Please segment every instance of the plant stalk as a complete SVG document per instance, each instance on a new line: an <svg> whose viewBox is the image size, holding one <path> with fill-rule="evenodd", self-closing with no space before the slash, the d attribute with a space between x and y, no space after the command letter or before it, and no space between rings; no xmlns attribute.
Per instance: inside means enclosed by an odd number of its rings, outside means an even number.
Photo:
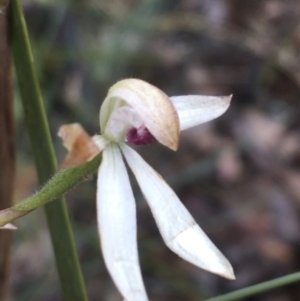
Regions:
<svg viewBox="0 0 300 301"><path fill-rule="evenodd" d="M28 129L40 184L43 185L56 171L57 165L44 106L34 67L34 61L31 49L26 25L22 9L19 0L12 0L9 7L10 21L10 34L14 64L23 105L26 124ZM46 205L45 209L53 247L63 295L65 300L72 301L87 301L88 299L76 249L70 221L64 198Z"/></svg>
<svg viewBox="0 0 300 301"><path fill-rule="evenodd" d="M300 281L300 272L295 272L297 273L290 274L286 276L280 277L273 280L268 281L264 282L242 289L235 291L231 293L225 294L205 300L206 301L228 301L239 300L243 298L255 295L259 293L265 292L269 290L273 289L286 285L290 284L294 282Z"/></svg>
<svg viewBox="0 0 300 301"><path fill-rule="evenodd" d="M63 169L57 173L37 192L32 196L28 198L23 201L18 203L11 207L0 211L0 227L12 222L16 219L29 213L33 210L50 202L62 196L69 191L75 186L86 179L92 174L96 171L100 164L101 158L101 153L92 160L86 163L79 166Z"/></svg>

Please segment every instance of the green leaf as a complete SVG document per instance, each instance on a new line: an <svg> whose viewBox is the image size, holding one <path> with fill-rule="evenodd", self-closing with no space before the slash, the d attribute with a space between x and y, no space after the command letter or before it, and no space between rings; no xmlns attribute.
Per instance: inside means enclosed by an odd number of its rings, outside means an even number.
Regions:
<svg viewBox="0 0 300 301"><path fill-rule="evenodd" d="M30 138L40 184L44 185L47 180L56 172L57 165L44 106L39 86L34 68L34 62L26 25L22 9L19 0L11 0L9 11L10 38L11 42L13 58L22 101L26 123ZM53 247L63 295L64 301L84 301L88 300L83 278L79 263L69 217L64 199L47 204L45 209Z"/></svg>

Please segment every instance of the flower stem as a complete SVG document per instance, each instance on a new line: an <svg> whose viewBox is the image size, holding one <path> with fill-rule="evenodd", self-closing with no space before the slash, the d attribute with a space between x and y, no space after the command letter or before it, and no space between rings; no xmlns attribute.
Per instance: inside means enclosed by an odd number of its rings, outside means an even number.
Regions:
<svg viewBox="0 0 300 301"><path fill-rule="evenodd" d="M266 291L295 282L300 281L300 272L295 272L297 273L290 274L286 276L280 277L273 280L268 281L261 283L242 289L233 292L208 299L205 301L228 301L239 300L242 298L248 297Z"/></svg>
<svg viewBox="0 0 300 301"><path fill-rule="evenodd" d="M37 193L21 202L16 204L10 208L5 209L0 211L0 227L15 220L16 219L29 213L33 210L50 202L62 196L76 185L86 179L90 175L96 171L100 164L101 159L101 155L97 155L93 160L82 165L61 170L52 177Z"/></svg>
<svg viewBox="0 0 300 301"><path fill-rule="evenodd" d="M10 4L9 15L10 13L10 30L13 58L22 100L26 122L30 138L35 159L38 176L40 184L43 185L55 172L57 166L45 111L42 98L33 64L33 57L30 45L29 38L23 13L19 0L12 0ZM61 285L65 301L84 301L88 300L76 250L70 222L65 202L62 198L60 201L50 203L45 206L46 213L56 260Z"/></svg>

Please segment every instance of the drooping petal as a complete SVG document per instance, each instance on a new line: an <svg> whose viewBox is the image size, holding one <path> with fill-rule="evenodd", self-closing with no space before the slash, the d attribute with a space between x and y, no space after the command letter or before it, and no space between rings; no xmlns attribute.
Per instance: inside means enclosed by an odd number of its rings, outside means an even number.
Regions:
<svg viewBox="0 0 300 301"><path fill-rule="evenodd" d="M125 79L118 82L110 88L108 94L101 107L100 114L100 123L102 134L105 134L107 125L111 126L109 120L115 110L120 109L123 105L128 105L139 115L145 126L158 142L174 150L176 150L178 146L179 132L179 122L177 114L170 99L164 92L148 83L138 79ZM111 135L114 129L108 129L108 131Z"/></svg>
<svg viewBox="0 0 300 301"><path fill-rule="evenodd" d="M180 130L184 130L198 125L214 119L218 117L224 113L229 107L232 96L226 96L218 97L210 96L190 95L185 96L175 96L170 98L177 112L179 119L180 126Z"/></svg>
<svg viewBox="0 0 300 301"><path fill-rule="evenodd" d="M191 215L180 201L176 195L157 172L152 169L134 150L123 144L121 149L138 182L141 189L150 207L162 236L165 242L170 249L181 257L193 264L206 270L230 279L234 279L232 267L228 261L199 227Z"/></svg>
<svg viewBox="0 0 300 301"><path fill-rule="evenodd" d="M135 202L129 181L128 175L120 151L116 145L111 144L107 146L103 152L103 156L102 163L99 169L98 176L97 201L97 215L101 242L101 246L105 263L110 274L119 290L125 299L129 301L148 301L141 274L137 251L136 216Z"/></svg>

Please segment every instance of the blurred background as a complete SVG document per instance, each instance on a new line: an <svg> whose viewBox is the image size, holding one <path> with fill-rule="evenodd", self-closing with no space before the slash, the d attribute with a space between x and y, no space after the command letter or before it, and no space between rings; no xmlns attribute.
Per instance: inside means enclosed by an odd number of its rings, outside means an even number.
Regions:
<svg viewBox="0 0 300 301"><path fill-rule="evenodd" d="M138 243L143 276L151 301L197 301L291 273L299 270L300 266L300 61L300 2L295 0L147 0L31 1L23 1L39 79L42 89L55 146L60 163L66 153L56 133L62 124L80 122L91 135L99 133L98 115L100 106L110 85L123 78L134 77L143 79L157 86L171 96L187 94L220 95L233 94L232 106L222 117L212 122L182 132L179 150L175 153L157 144L137 148L146 160L166 179L203 229L232 263L238 280L229 281L196 268L174 255L163 243L149 209L132 177L138 210ZM10 284L12 301L62 301L51 245L43 211L40 209L17 221L18 230L14 236ZM90 300L116 301L121 299L104 266L100 250L96 224L95 203L96 184L94 178L78 186L67 195L76 241ZM17 133L17 177L14 201L18 201L36 191L37 183L32 154L15 82L15 110ZM300 286L296 283L242 300L273 301L300 300Z"/></svg>

